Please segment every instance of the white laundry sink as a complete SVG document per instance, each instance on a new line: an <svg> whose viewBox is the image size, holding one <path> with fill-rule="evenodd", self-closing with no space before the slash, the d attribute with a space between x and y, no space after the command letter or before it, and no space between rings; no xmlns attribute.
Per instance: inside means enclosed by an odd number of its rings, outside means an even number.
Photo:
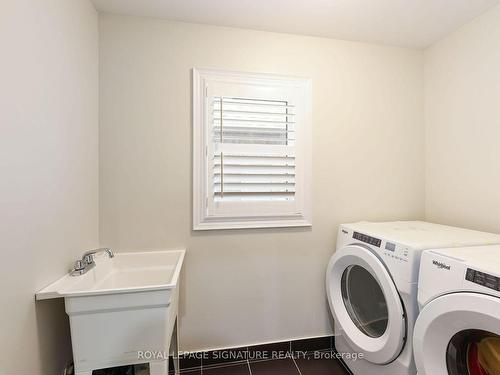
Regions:
<svg viewBox="0 0 500 375"><path fill-rule="evenodd" d="M179 285L179 276L183 262L185 250L163 251L116 253L112 259L103 254L95 257L96 266L83 275L75 276L67 275L35 294L38 300L64 297L66 311L69 316L76 375L92 375L93 370L148 362L151 375L166 374L168 370L168 357L172 351L177 351L177 320Z"/></svg>
<svg viewBox="0 0 500 375"><path fill-rule="evenodd" d="M97 266L83 275L75 276L66 275L57 281L36 293L36 299L41 300L62 297L85 296L107 294L128 293L132 292L171 289L176 286L182 265L185 250L176 250L174 251L158 251L144 252L116 253L113 258L109 258L104 254L96 256L95 261Z"/></svg>

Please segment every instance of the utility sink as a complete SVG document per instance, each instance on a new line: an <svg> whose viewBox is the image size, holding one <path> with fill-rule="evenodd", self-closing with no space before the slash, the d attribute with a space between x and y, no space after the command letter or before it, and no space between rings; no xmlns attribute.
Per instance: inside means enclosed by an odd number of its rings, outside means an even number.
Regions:
<svg viewBox="0 0 500 375"><path fill-rule="evenodd" d="M96 266L84 274L77 276L67 275L35 294L37 300L64 298L66 311L69 316L75 369L75 375L92 375L93 370L136 364L147 363L151 375L168 374L168 356L178 351L177 338L177 320L180 272L182 268L185 250L173 251L163 251L116 253L112 259L103 254L95 257Z"/></svg>
<svg viewBox="0 0 500 375"><path fill-rule="evenodd" d="M162 251L118 253L112 258L108 258L105 254L96 256L95 261L97 266L83 275L75 276L66 275L57 281L36 293L36 300L50 299L61 297L84 296L125 293L153 290L171 289L176 286L182 265L185 252L183 249L174 251Z"/></svg>

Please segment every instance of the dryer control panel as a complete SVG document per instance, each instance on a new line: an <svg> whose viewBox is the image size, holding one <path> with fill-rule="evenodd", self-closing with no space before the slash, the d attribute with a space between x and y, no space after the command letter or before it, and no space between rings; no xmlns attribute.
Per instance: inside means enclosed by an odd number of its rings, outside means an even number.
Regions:
<svg viewBox="0 0 500 375"><path fill-rule="evenodd" d="M494 290L500 291L500 278L486 273L475 270L471 268L467 268L465 279L476 284L481 285Z"/></svg>
<svg viewBox="0 0 500 375"><path fill-rule="evenodd" d="M418 275L418 261L414 259L417 253L407 246L380 236L362 231L357 228L352 228L349 224L340 226L337 241L337 248L354 244L364 244L373 252L385 263L391 274L394 278L410 283L416 282Z"/></svg>
<svg viewBox="0 0 500 375"><path fill-rule="evenodd" d="M381 244L382 241L380 239L367 235L363 234L359 232L354 232L353 234L353 238L355 239L366 243L380 248Z"/></svg>
<svg viewBox="0 0 500 375"><path fill-rule="evenodd" d="M386 260L390 259L397 262L408 262L409 252L408 248L392 242L382 239L371 236L357 231L352 231L352 239L362 242L375 247L378 253L384 256Z"/></svg>
<svg viewBox="0 0 500 375"><path fill-rule="evenodd" d="M396 261L401 262L408 262L409 255L409 251L407 247L402 246L385 240L382 253L385 257L393 259Z"/></svg>

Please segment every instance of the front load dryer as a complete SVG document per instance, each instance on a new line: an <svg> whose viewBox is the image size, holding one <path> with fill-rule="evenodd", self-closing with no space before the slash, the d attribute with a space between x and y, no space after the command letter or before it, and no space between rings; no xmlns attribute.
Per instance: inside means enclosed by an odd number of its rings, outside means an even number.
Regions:
<svg viewBox="0 0 500 375"><path fill-rule="evenodd" d="M495 244L500 244L500 236L493 234L416 221L383 223L365 222L341 225L338 232L337 249L327 266L326 285L329 304L334 319L335 347L338 355L354 375L416 375L416 369L413 357L412 344L413 326L418 314L417 291L417 282L421 252L426 249Z"/></svg>
<svg viewBox="0 0 500 375"><path fill-rule="evenodd" d="M500 245L481 247L470 247L455 249L427 250L422 256L418 295L421 311L415 325L413 341L415 360L419 375L500 375Z"/></svg>

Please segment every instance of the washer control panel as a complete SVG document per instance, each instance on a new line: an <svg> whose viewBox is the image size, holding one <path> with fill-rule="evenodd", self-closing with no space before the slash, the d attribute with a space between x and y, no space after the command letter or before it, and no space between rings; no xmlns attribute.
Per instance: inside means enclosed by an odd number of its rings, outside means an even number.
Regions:
<svg viewBox="0 0 500 375"><path fill-rule="evenodd" d="M465 279L476 284L481 285L494 290L500 291L500 277L495 276L469 268L467 268Z"/></svg>

